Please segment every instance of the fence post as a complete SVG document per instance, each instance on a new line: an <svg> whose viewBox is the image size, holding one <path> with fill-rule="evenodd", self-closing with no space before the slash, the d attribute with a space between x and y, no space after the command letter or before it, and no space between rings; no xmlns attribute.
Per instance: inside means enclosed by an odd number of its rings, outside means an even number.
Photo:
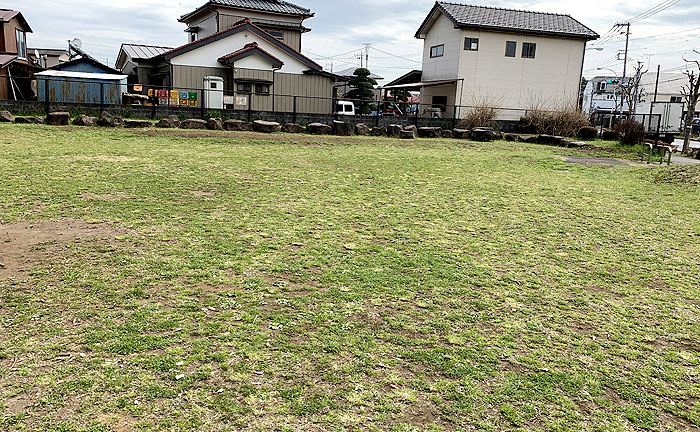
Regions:
<svg viewBox="0 0 700 432"><path fill-rule="evenodd" d="M297 96L293 96L293 119L292 123L296 123L297 121Z"/></svg>
<svg viewBox="0 0 700 432"><path fill-rule="evenodd" d="M154 93L156 96L153 98L149 97L151 104L152 111L151 116L152 119L155 120L157 112L157 94L157 90L153 90L156 92ZM146 88L146 94L148 94L148 88Z"/></svg>
<svg viewBox="0 0 700 432"><path fill-rule="evenodd" d="M455 104L453 112L452 124L452 128L453 130L456 126L457 110L457 105Z"/></svg>
<svg viewBox="0 0 700 432"><path fill-rule="evenodd" d="M206 89L204 85L203 84L201 95L201 102L200 115L200 119L204 120L205 118L205 111L206 107L205 106L205 102L206 98L205 97L205 93Z"/></svg>
<svg viewBox="0 0 700 432"><path fill-rule="evenodd" d="M416 105L416 110L414 118L414 123L416 127L417 127L419 123L418 120L419 115L420 105L418 102Z"/></svg>
<svg viewBox="0 0 700 432"><path fill-rule="evenodd" d="M248 95L248 112L247 114L249 124L252 120L252 107L253 95L252 88Z"/></svg>
<svg viewBox="0 0 700 432"><path fill-rule="evenodd" d="M378 99L376 102L376 111L375 126L378 127L379 127L380 123L380 102Z"/></svg>
<svg viewBox="0 0 700 432"><path fill-rule="evenodd" d="M100 112L104 111L104 103L105 105L104 96L104 83L101 82L100 85Z"/></svg>
<svg viewBox="0 0 700 432"><path fill-rule="evenodd" d="M50 112L50 94L49 89L50 85L49 81L50 81L47 77L44 82L45 102L45 113L47 116Z"/></svg>

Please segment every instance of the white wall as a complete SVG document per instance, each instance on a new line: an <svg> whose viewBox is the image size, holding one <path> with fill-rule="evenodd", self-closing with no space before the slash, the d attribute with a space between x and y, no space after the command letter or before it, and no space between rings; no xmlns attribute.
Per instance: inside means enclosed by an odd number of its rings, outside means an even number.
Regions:
<svg viewBox="0 0 700 432"><path fill-rule="evenodd" d="M487 100L498 106L517 109L528 109L536 107L551 109L566 105L577 106L579 97L582 67L585 45L584 40L499 32L462 30L460 40L469 37L479 39L479 51L461 50L459 77L464 79L464 93L462 97L462 105L471 105ZM522 58L522 47L525 42L536 44L535 59ZM515 57L505 57L506 41L513 41L517 43Z"/></svg>
<svg viewBox="0 0 700 432"><path fill-rule="evenodd" d="M446 17L441 13L435 22L428 32L424 41L423 66L423 81L430 81L448 79L454 79L458 78L459 61L463 42L460 37L460 31L454 28L454 24ZM431 47L444 44L444 54L442 57L430 58Z"/></svg>
<svg viewBox="0 0 700 432"><path fill-rule="evenodd" d="M234 34L173 58L170 62L174 65L209 67L223 67L218 61L219 58L241 49L247 44L255 42L264 50L281 60L284 64L280 72L292 74L301 74L310 68L276 46L252 32L245 31ZM269 69L269 63L266 67ZM238 63L234 66L238 67Z"/></svg>
<svg viewBox="0 0 700 432"><path fill-rule="evenodd" d="M423 80L459 79L464 81L456 85L456 99L460 105L471 106L486 101L498 107L514 109L510 114L505 109L499 113L502 118L518 118L527 109L537 106L550 110L564 105L578 106L582 67L585 49L585 40L489 31L455 29L452 22L441 13L426 35L424 42L423 65ZM537 43L535 59L521 58L523 42ZM464 41L467 37L479 39L479 51L464 50ZM444 43L445 52L442 58L430 58L430 47ZM517 41L516 57L505 57L506 41ZM425 94L433 94L426 90Z"/></svg>
<svg viewBox="0 0 700 432"><path fill-rule="evenodd" d="M266 61L260 57L256 55L252 55L236 61L234 67L237 68L251 69L271 71L273 69L271 64Z"/></svg>

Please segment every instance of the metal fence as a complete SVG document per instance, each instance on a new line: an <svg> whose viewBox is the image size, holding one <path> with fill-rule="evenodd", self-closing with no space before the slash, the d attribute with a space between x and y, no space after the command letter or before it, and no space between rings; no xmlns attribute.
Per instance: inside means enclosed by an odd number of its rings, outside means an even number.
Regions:
<svg viewBox="0 0 700 432"><path fill-rule="evenodd" d="M201 118L218 117L251 120L262 119L296 123L307 123L315 121L329 121L333 119L379 126L394 123L440 126L447 128L456 128L463 117L474 107L458 105L423 104L401 100L360 100L344 98L274 94L274 88L252 84L243 91L201 88L177 88L133 85L95 80L59 79L48 77L31 80L27 78L14 78L12 83L8 77L0 77L0 86L15 86L32 90L13 95L16 106L23 107L25 111L39 109L44 112L61 111L96 113L105 110L137 117L159 118L169 115L191 118ZM501 130L513 129L518 120L526 114L526 110L501 108L497 110ZM344 108L347 102L354 104L355 112L346 112ZM4 106L11 106L12 102L7 101Z"/></svg>
<svg viewBox="0 0 700 432"><path fill-rule="evenodd" d="M626 120L633 120L643 125L647 136L659 141L668 138L662 134L662 114L632 114L616 112L610 113L594 113L591 117L591 123L596 127L600 129L600 134L605 129L614 129L620 123Z"/></svg>

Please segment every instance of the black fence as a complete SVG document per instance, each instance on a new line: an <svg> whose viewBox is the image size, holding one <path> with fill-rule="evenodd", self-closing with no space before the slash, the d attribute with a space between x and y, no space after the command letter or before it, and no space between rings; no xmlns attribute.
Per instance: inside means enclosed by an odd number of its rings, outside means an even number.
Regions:
<svg viewBox="0 0 700 432"><path fill-rule="evenodd" d="M475 107L454 105L426 104L403 100L361 100L340 98L275 94L273 87L257 84L244 85L242 89L233 91L222 88L175 88L126 84L126 80L92 79L80 79L57 76L38 76L34 79L0 77L0 103L0 108L29 113L64 111L97 115L104 110L123 116L155 119L173 115L183 118L201 118L220 117L225 119L258 120L270 120L289 123L327 122L336 120L380 126L396 123L449 128L458 127L461 119ZM515 109L498 109L497 127L504 131L514 131L518 121L528 111Z"/></svg>
<svg viewBox="0 0 700 432"><path fill-rule="evenodd" d="M601 135L604 129L614 129L620 123L627 120L633 120L643 125L646 133L648 137L658 140L665 140L671 138L662 133L662 114L632 114L617 112L610 113L595 113L591 115L591 123L600 130Z"/></svg>

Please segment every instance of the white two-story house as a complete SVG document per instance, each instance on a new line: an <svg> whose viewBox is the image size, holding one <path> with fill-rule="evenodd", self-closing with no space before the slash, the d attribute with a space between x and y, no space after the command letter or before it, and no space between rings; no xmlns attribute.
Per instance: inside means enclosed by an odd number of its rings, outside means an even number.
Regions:
<svg viewBox="0 0 700 432"><path fill-rule="evenodd" d="M519 119L526 110L534 108L549 109L578 105L586 42L600 38L598 34L568 15L564 15L437 2L417 32L416 37L424 40L421 87L421 102L442 110L444 115L461 117L470 107L486 103L499 108L499 118L505 120Z"/></svg>

